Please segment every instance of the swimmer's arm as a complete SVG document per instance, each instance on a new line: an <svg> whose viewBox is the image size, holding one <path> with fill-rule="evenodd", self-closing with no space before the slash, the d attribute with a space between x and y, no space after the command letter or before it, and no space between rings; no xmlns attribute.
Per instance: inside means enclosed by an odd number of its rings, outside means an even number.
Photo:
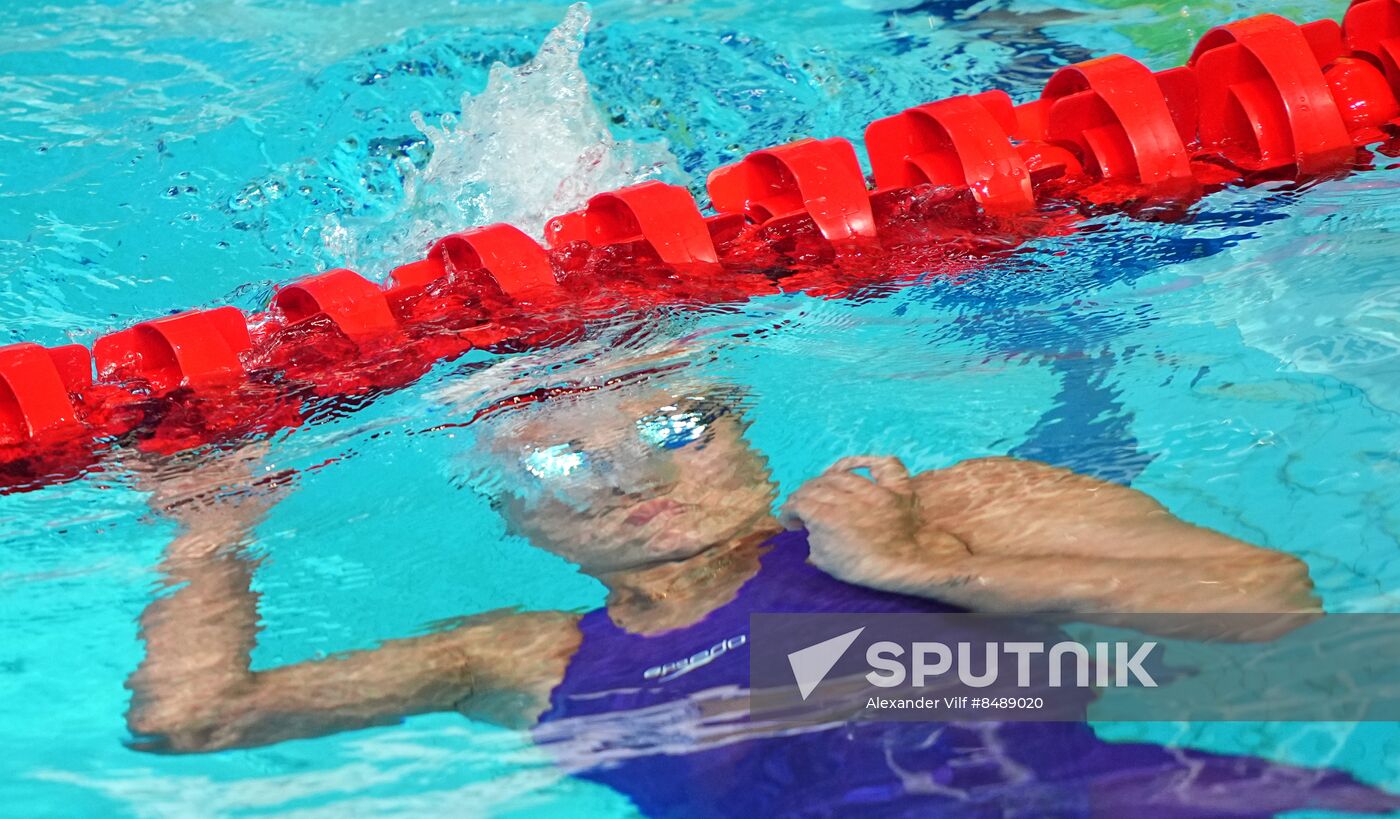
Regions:
<svg viewBox="0 0 1400 819"><path fill-rule="evenodd" d="M160 567L173 590L150 604L139 620L147 654L127 683L133 694L127 721L140 749L169 752L198 752L252 746L395 722L411 714L453 710L504 724L521 724L541 712L579 641L576 615L550 612L489 614L467 619L432 634L385 642L379 648L254 672L249 665L258 630L258 595L249 588L257 564L243 550L267 505L247 498L192 504L185 499L167 509L183 526L169 546Z"/></svg>
<svg viewBox="0 0 1400 819"><path fill-rule="evenodd" d="M1179 614L1281 612L1298 613L1316 611L1305 569L1287 556L1209 560L1009 556L969 556L951 561L929 560L913 555L898 567L888 565L861 578L863 585L891 592L926 597L971 610L1002 613L1174 613Z"/></svg>
<svg viewBox="0 0 1400 819"><path fill-rule="evenodd" d="M399 722L405 716L454 710L476 719L515 728L529 727L547 709L550 692L557 686L580 640L576 615L558 612L496 612L465 619L453 629L385 642L375 648L253 673L253 683L245 697L236 700L231 711L229 740L239 746L257 745Z"/></svg>
<svg viewBox="0 0 1400 819"><path fill-rule="evenodd" d="M813 562L836 577L873 588L927 597L978 611L1111 613L1317 612L1305 564L1289 555L1256 547L1176 519L1145 494L1043 465L1009 459L984 459L911 478L898 461L886 458L846 459L796 492L783 510L786 524L808 528Z"/></svg>
<svg viewBox="0 0 1400 819"><path fill-rule="evenodd" d="M249 662L257 631L257 595L248 588L256 564L233 550L215 547L215 540L227 535L206 530L187 532L174 542L163 566L177 590L151 604L141 619L147 657L127 684L134 691L128 722L140 749L168 752L199 752L260 745L391 723L414 714L456 710L477 718L508 725L522 725L541 713L579 641L575 615L554 612L489 614L467 619L447 630L383 643L378 648L253 672ZM190 548L207 554L187 557Z"/></svg>

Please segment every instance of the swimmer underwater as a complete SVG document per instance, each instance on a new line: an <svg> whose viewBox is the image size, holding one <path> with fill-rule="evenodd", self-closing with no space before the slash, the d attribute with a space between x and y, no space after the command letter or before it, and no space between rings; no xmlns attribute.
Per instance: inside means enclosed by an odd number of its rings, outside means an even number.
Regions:
<svg viewBox="0 0 1400 819"><path fill-rule="evenodd" d="M133 694L128 720L135 748L164 753L214 752L395 723L411 715L447 711L531 732L569 772L625 793L646 816L1263 817L1298 808L1382 814L1400 807L1400 801L1338 772L1147 744L1105 742L1085 722L980 724L854 722L778 732L740 719L718 734L670 730L665 748L619 745L613 732L676 719L699 724L713 708L745 709L713 693L747 688L749 614L766 611L1175 613L1320 611L1306 568L1298 559L1183 522L1144 493L1044 464L999 456L912 475L893 457L847 457L795 491L775 514L777 491L764 456L749 445L736 393L711 385L668 390L640 380L557 391L476 420L481 481L513 533L571 562L607 587L606 607L591 612L496 612L464 618L432 634L385 641L376 648L259 671L249 668L259 623L254 560L245 553L257 525L287 488L271 454L258 445L212 457L195 470L167 462L133 466L153 508L180 524L160 566L174 591L153 601L140 619L147 655L127 683ZM676 663L718 645L730 647L702 664Z"/></svg>

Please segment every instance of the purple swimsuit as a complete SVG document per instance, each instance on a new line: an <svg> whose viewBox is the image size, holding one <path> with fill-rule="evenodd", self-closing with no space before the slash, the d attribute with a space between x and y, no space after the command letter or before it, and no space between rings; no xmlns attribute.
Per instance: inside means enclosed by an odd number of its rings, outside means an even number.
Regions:
<svg viewBox="0 0 1400 819"><path fill-rule="evenodd" d="M860 722L775 736L771 729L743 739L743 718L708 727L701 703L740 699L748 683L748 617L757 612L955 612L960 610L931 601L869 590L838 581L808 563L804 534L787 532L770 541L759 572L742 587L734 599L695 624L660 635L640 636L618 629L603 609L587 613L580 622L583 640L536 731L536 740L579 776L605 784L630 797L643 814L655 817L1033 817L1040 819L1067 817L1262 817L1286 810L1309 808L1360 811L1394 810L1400 803L1337 772L1299 769L1248 757L1232 757L1145 744L1113 744L1100 741L1086 723L941 724Z"/></svg>

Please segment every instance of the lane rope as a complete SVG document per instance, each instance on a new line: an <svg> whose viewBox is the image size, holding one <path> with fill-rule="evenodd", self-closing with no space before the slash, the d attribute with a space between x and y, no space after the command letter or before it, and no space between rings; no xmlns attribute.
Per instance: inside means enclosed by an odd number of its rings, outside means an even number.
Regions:
<svg viewBox="0 0 1400 819"><path fill-rule="evenodd" d="M1345 174L1359 164L1366 145L1400 137L1400 0L1354 0L1342 21L1293 22L1271 13L1216 27L1201 38L1186 65L1157 72L1124 55L1107 56L1059 69L1038 98L1016 106L1006 92L992 91L923 104L870 124L864 135L874 186L868 184L854 145L843 139L808 139L760 150L709 174L707 215L684 187L653 181L592 197L583 209L547 220L544 247L510 224L478 227L442 238L421 260L396 268L381 286L346 268L324 272L281 286L265 311L249 315L234 307L194 310L147 321L97 339L90 347L16 344L0 348L0 489L75 478L114 445L166 452L301 424L330 404L406 386L439 362L478 348L506 353L576 339L590 320L658 307L736 304L759 295L799 291L830 298L924 274L966 271L976 260L1037 235L1070 228L1083 210L1179 207L1225 185Z"/></svg>

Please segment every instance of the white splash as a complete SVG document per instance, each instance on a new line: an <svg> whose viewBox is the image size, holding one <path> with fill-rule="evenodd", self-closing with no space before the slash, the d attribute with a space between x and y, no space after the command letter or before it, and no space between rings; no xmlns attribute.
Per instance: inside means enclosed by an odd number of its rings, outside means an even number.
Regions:
<svg viewBox="0 0 1400 819"><path fill-rule="evenodd" d="M562 23L552 30L533 59L517 68L494 64L486 88L478 95L463 95L460 118L445 114L437 125L428 124L417 111L411 117L433 146L431 159L421 171L404 161L404 198L389 215L355 219L330 217L321 236L332 257L365 273L416 258L438 237L477 225L508 222L539 238L547 218L578 208L593 194L654 178L682 182L686 179L664 141L642 144L613 139L579 63L591 14L586 3L571 5Z"/></svg>

